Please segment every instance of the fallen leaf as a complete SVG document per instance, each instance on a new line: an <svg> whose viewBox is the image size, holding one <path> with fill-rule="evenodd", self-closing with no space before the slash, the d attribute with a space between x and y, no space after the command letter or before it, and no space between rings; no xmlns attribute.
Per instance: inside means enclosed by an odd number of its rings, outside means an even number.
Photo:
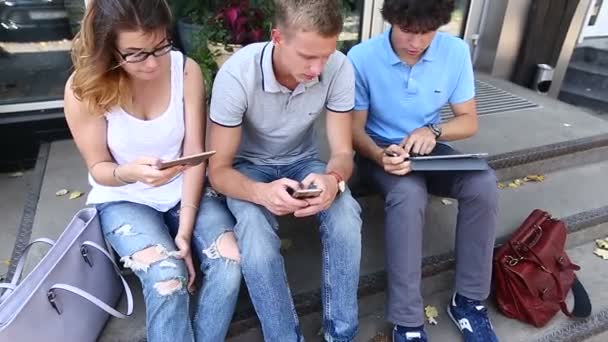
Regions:
<svg viewBox="0 0 608 342"><path fill-rule="evenodd" d="M60 189L62 190L58 190L55 194L57 196L63 196L68 194L70 192L66 189Z"/></svg>
<svg viewBox="0 0 608 342"><path fill-rule="evenodd" d="M518 185L518 186L522 186L524 183L525 182L521 179L516 179L512 182L514 183Z"/></svg>
<svg viewBox="0 0 608 342"><path fill-rule="evenodd" d="M5 259L7 260L3 260L2 263L7 266L10 266L11 264L10 259Z"/></svg>
<svg viewBox="0 0 608 342"><path fill-rule="evenodd" d="M545 180L545 176L540 174L533 174L526 176L523 180L526 182L542 182Z"/></svg>
<svg viewBox="0 0 608 342"><path fill-rule="evenodd" d="M82 196L85 193L78 191L72 191L69 196L69 199L72 200L76 199Z"/></svg>
<svg viewBox="0 0 608 342"><path fill-rule="evenodd" d="M22 172L13 172L8 175L8 177L12 178L16 178L21 177L25 174Z"/></svg>
<svg viewBox="0 0 608 342"><path fill-rule="evenodd" d="M517 184L518 183L512 182L508 184L508 187L511 188L517 188L521 186Z"/></svg>
<svg viewBox="0 0 608 342"><path fill-rule="evenodd" d="M608 250L604 249L597 248L594 250L594 254L600 257L605 260L608 260Z"/></svg>
<svg viewBox="0 0 608 342"><path fill-rule="evenodd" d="M445 198L444 198L440 201L445 205L450 205L454 203L449 199Z"/></svg>
<svg viewBox="0 0 608 342"><path fill-rule="evenodd" d="M390 342L389 338L384 333L380 332L379 332L373 337L372 342Z"/></svg>
<svg viewBox="0 0 608 342"><path fill-rule="evenodd" d="M597 247L603 249L608 250L608 237L604 239L601 239L595 240Z"/></svg>
<svg viewBox="0 0 608 342"><path fill-rule="evenodd" d="M281 244L280 249L285 252L286 251L290 249L292 247L293 243L291 239L281 239Z"/></svg>
<svg viewBox="0 0 608 342"><path fill-rule="evenodd" d="M429 323L433 325L437 325L438 322L436 320L439 314L437 308L431 305L429 305L425 307L425 315Z"/></svg>
<svg viewBox="0 0 608 342"><path fill-rule="evenodd" d="M497 188L500 189L504 189L508 186L504 183L499 182L498 184L497 182Z"/></svg>

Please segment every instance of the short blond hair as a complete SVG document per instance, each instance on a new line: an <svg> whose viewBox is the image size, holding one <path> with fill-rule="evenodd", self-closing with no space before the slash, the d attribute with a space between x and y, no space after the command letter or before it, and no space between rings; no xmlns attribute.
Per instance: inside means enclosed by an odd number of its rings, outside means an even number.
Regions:
<svg viewBox="0 0 608 342"><path fill-rule="evenodd" d="M337 36L343 29L342 0L274 0L275 4L275 26L286 29L310 31L315 32L325 37L330 37Z"/></svg>

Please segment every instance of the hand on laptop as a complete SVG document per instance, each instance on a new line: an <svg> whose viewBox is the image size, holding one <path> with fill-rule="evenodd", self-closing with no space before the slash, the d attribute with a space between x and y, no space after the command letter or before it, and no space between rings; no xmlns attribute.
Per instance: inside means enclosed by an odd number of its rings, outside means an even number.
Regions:
<svg viewBox="0 0 608 342"><path fill-rule="evenodd" d="M405 150L407 152L411 154L426 155L432 151L436 144L436 138L432 131L428 127L424 126L415 130L408 136L402 141L401 145Z"/></svg>
<svg viewBox="0 0 608 342"><path fill-rule="evenodd" d="M391 174L400 176L409 173L411 170L410 166L409 155L403 147L393 144L384 149L381 159L382 166L386 172Z"/></svg>

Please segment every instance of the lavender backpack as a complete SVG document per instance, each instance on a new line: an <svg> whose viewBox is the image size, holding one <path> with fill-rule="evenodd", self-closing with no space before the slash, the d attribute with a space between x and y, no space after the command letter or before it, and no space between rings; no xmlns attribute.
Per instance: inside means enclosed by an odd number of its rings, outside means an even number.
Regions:
<svg viewBox="0 0 608 342"><path fill-rule="evenodd" d="M96 341L110 315L121 318L127 317L133 310L133 302L130 289L106 247L96 210L92 208L84 208L77 213L57 240L37 239L28 245L17 265L14 277L10 283L0 283L0 291L5 291L0 298L0 341ZM23 281L19 282L29 248L36 243L44 243L52 245L48 252ZM124 288L127 301L127 313L123 314L113 308L119 299Z"/></svg>

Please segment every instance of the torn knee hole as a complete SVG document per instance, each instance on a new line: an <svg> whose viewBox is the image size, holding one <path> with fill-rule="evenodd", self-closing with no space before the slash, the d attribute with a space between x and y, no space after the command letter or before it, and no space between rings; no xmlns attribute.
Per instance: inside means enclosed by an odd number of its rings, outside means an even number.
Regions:
<svg viewBox="0 0 608 342"><path fill-rule="evenodd" d="M155 245L157 246L152 246L139 251L130 256L126 256L120 259L126 268L130 268L134 271L146 271L149 269L150 265L156 262L161 261L160 267L165 267L176 268L177 265L167 259L170 257L176 257L179 253L176 251L169 252L163 245Z"/></svg>
<svg viewBox="0 0 608 342"><path fill-rule="evenodd" d="M159 295L163 296L167 296L179 291L183 288L183 282L177 279L171 279L173 280L169 280L155 283L154 285L154 289L158 292Z"/></svg>
<svg viewBox="0 0 608 342"><path fill-rule="evenodd" d="M235 234L232 232L226 232L221 234L211 246L203 251L204 254L211 259L225 258L229 260L234 261L238 263L240 262L240 254Z"/></svg>

